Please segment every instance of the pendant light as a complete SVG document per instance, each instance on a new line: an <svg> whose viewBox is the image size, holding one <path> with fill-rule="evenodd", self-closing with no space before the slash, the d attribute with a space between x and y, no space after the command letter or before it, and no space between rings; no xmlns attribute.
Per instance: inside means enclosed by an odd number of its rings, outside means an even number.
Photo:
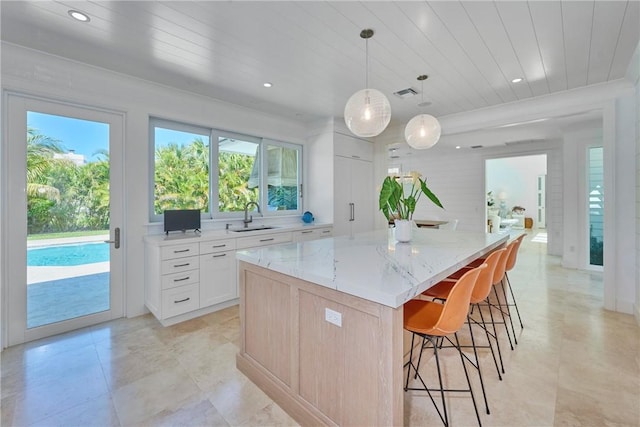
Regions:
<svg viewBox="0 0 640 427"><path fill-rule="evenodd" d="M407 124L405 128L405 139L412 148L419 149L427 149L433 147L438 141L441 135L441 127L439 121L433 116L426 114L421 114L412 118ZM417 78L422 84L422 101L419 105L424 105L424 81L429 77L426 75L422 75Z"/></svg>
<svg viewBox="0 0 640 427"><path fill-rule="evenodd" d="M382 133L389 123L391 116L391 110L389 101L383 93L375 89L369 88L368 75L368 39L373 36L374 31L370 29L365 29L360 32L360 37L366 40L366 75L365 88L357 92L350 97L345 106L344 115L345 122L350 131L357 136L362 137L374 137Z"/></svg>

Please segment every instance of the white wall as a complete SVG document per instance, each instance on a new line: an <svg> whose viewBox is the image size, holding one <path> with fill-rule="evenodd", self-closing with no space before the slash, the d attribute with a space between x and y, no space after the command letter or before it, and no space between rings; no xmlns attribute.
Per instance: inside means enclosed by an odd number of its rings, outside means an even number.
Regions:
<svg viewBox="0 0 640 427"><path fill-rule="evenodd" d="M635 82L635 106L636 112L635 116L636 162L636 245L635 249L636 261L635 259L636 269L635 282L636 298L634 312L637 322L640 326L640 44L639 44L632 59L628 74L630 80Z"/></svg>
<svg viewBox="0 0 640 427"><path fill-rule="evenodd" d="M125 291L126 295L126 316L136 316L144 313L144 255L143 237L147 231L149 186L149 154L148 123L149 115L205 126L246 133L291 142L304 144L307 130L303 123L275 116L190 93L180 91L87 65L8 44L1 43L2 89L76 104L122 112L126 114L125 141L125 222L123 229L123 248L126 253ZM3 275L2 289L7 286Z"/></svg>
<svg viewBox="0 0 640 427"><path fill-rule="evenodd" d="M487 160L486 169L486 190L492 192L495 202L495 206L499 207L502 200L498 197L502 194L506 195L505 204L508 213L515 205L525 208L524 216L534 219L533 227L537 228L537 184L538 176L547 174L547 160L545 155L528 156L501 158Z"/></svg>

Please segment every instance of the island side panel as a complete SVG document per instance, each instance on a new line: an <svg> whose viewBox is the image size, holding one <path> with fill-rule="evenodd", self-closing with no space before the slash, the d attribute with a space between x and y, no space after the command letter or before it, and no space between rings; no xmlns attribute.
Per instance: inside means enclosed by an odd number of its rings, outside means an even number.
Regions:
<svg viewBox="0 0 640 427"><path fill-rule="evenodd" d="M402 307L394 309L253 265L240 262L241 305L241 350L237 359L237 367L269 395L294 418L303 425L401 425L403 420L402 361ZM271 280L289 286L291 335L288 345L290 386L285 383L285 378L279 378L269 369L258 362L264 356L251 354L252 344L248 342L255 336L248 322L255 322L258 318L247 313L252 296L247 295L259 286L258 279L272 289ZM342 314L342 328L325 321L326 307ZM254 299L285 295L280 291L274 293L267 291ZM269 342L270 346L285 346L277 342ZM261 322L272 323L269 319L259 317ZM248 287L246 281L256 281ZM262 301L262 305L270 305L269 301Z"/></svg>
<svg viewBox="0 0 640 427"><path fill-rule="evenodd" d="M378 324L380 318L372 315L305 291L300 290L300 395L339 425L381 425L377 411L370 411L371 402L376 401L379 394L378 357L381 353L381 347ZM341 319L341 327L325 320L325 308L338 312Z"/></svg>
<svg viewBox="0 0 640 427"><path fill-rule="evenodd" d="M255 360L287 385L291 386L290 375L291 361L290 357L291 339L292 332L290 310L290 287L252 271L245 271L245 332L245 349Z"/></svg>

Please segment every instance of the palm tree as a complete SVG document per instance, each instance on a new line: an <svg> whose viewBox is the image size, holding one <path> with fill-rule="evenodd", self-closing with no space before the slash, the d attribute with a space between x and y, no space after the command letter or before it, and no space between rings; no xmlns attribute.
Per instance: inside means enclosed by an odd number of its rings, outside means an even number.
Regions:
<svg viewBox="0 0 640 427"><path fill-rule="evenodd" d="M54 153L63 153L63 148L58 140L39 133L37 129L28 127L27 132L27 197L47 198L51 200L55 200L59 199L59 190L51 186L46 184L47 178L47 172L50 168L54 159Z"/></svg>

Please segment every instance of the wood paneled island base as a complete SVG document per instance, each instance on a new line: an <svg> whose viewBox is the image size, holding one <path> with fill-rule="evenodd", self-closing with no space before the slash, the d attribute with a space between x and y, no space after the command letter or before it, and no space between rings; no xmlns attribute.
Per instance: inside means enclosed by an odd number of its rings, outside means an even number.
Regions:
<svg viewBox="0 0 640 427"><path fill-rule="evenodd" d="M242 372L302 425L387 426L403 424L403 342L402 307L394 308L370 301L245 262L239 262L241 346L237 359L237 367ZM327 309L339 314L341 327L326 320Z"/></svg>

